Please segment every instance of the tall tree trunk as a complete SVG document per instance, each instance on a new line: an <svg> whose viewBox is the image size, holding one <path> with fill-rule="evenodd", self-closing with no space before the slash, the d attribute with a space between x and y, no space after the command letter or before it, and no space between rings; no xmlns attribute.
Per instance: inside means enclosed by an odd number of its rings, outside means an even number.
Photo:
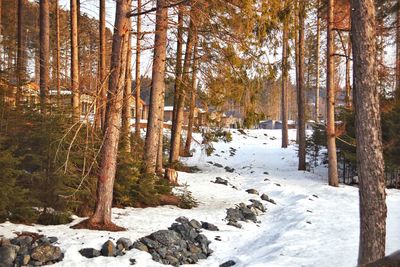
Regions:
<svg viewBox="0 0 400 267"><path fill-rule="evenodd" d="M287 148L288 144L288 42L289 36L288 38L289 33L288 20L289 15L286 15L283 22L283 33L282 58L282 79L281 108L282 130L282 148ZM286 10L287 4L285 0L285 8Z"/></svg>
<svg viewBox="0 0 400 267"><path fill-rule="evenodd" d="M80 103L79 80L79 73L78 50L78 19L77 4L77 0L70 0L70 12L71 34L71 80L72 102L72 112L74 121L76 122L80 120Z"/></svg>
<svg viewBox="0 0 400 267"><path fill-rule="evenodd" d="M135 103L135 133L137 137L140 137L140 128L141 112L144 107L141 108L142 103L141 102L141 69L140 71L141 65L141 41L142 37L141 28L142 20L141 15L138 15L137 18L137 27L136 50L136 67L135 78L136 82ZM142 0L138 0L137 7L137 12L140 14L142 5Z"/></svg>
<svg viewBox="0 0 400 267"><path fill-rule="evenodd" d="M49 94L49 66L50 34L49 4L48 0L40 0L40 98L41 112L45 114L47 111L48 100Z"/></svg>
<svg viewBox="0 0 400 267"><path fill-rule="evenodd" d="M197 84L197 78L198 58L198 37L197 30L194 35L195 40L194 41L193 61L192 70L192 83L190 89L190 101L189 112L188 125L187 136L184 150L184 154L188 156L190 155L191 144L192 142L192 137L194 122L195 108L196 104Z"/></svg>
<svg viewBox="0 0 400 267"><path fill-rule="evenodd" d="M126 72L126 58L129 34L129 26L130 20L127 14L130 10L131 0L117 0L115 22L112 49L112 56L110 69L112 70L109 81L109 89L107 101L107 106L105 130L104 142L101 153L101 159L97 189L96 207L95 212L89 221L93 226L97 226L101 228L114 228L111 219L111 212L113 196L113 187L115 178L121 122L124 88L124 84Z"/></svg>
<svg viewBox="0 0 400 267"><path fill-rule="evenodd" d="M336 138L335 127L335 91L334 76L335 72L334 53L334 35L333 31L334 21L334 0L328 0L327 35L327 80L326 78L327 86L327 126L326 133L327 137L328 159L328 179L329 185L336 187L339 185L339 182L337 170Z"/></svg>
<svg viewBox="0 0 400 267"><path fill-rule="evenodd" d="M183 40L183 25L184 17L183 8L184 8L181 4L178 8L178 15L177 36L177 47L176 60L175 75L174 96L174 105L173 112L172 125L174 125L176 120L177 108L178 101L179 97L179 91L181 87L182 79L182 72ZM173 134L173 129L171 129L171 138L174 133Z"/></svg>
<svg viewBox="0 0 400 267"><path fill-rule="evenodd" d="M350 35L349 34L347 48L346 63L346 67L345 84L345 88L346 92L345 97L346 108L350 110L352 106L351 93L350 74L351 60L350 60L352 48L351 39Z"/></svg>
<svg viewBox="0 0 400 267"><path fill-rule="evenodd" d="M106 109L107 95L107 91L106 57L107 46L106 35L105 17L106 15L106 4L105 0L100 0L99 21L100 48L99 49L99 78L100 80L98 92L96 109L97 109L96 115L97 121L96 125L100 125L104 133Z"/></svg>
<svg viewBox="0 0 400 267"><path fill-rule="evenodd" d="M2 45L3 39L2 32L3 34L2 27L2 0L0 0L0 52L2 53L4 52L3 47L3 43ZM5 63L5 59L3 57L1 53L0 55L0 73L3 69L3 67Z"/></svg>
<svg viewBox="0 0 400 267"><path fill-rule="evenodd" d="M40 84L40 48L36 48L38 49L35 49L35 60L34 58L35 64L35 68L34 72L35 78L35 83Z"/></svg>
<svg viewBox="0 0 400 267"><path fill-rule="evenodd" d="M316 82L315 103L315 120L318 124L319 123L320 117L320 48L321 44L320 40L321 36L321 27L320 22L321 20L320 15L320 11L321 5L320 0L318 0L317 3L317 43L316 64Z"/></svg>
<svg viewBox="0 0 400 267"><path fill-rule="evenodd" d="M299 89L299 36L297 33L297 31L299 27L299 18L298 14L299 4L299 0L295 0L295 7L294 7L296 15L294 17L294 24L295 32L294 36L295 54L295 66L296 86L296 91L297 105L298 107L299 95L298 96ZM299 144L299 122L297 119L296 143ZM299 118L299 111L297 111L298 115L297 118Z"/></svg>
<svg viewBox="0 0 400 267"><path fill-rule="evenodd" d="M181 142L181 135L183 124L184 110L186 94L186 90L189 86L189 72L191 63L193 48L194 39L193 36L193 26L194 9L192 6L190 17L190 24L189 29L186 46L185 57L183 68L182 78L182 82L177 89L180 89L176 92L178 95L178 101L176 107L176 117L172 127L171 145L170 156L169 162L172 164L178 161L179 157Z"/></svg>
<svg viewBox="0 0 400 267"><path fill-rule="evenodd" d="M127 46L128 44L126 58L126 70L124 98L123 104L122 119L122 140L123 148L126 153L131 153L131 123L132 113L131 109L132 97L132 67L131 61L132 55L131 38L131 34L129 34L128 41ZM129 31L131 33L132 25L131 20L130 18Z"/></svg>
<svg viewBox="0 0 400 267"><path fill-rule="evenodd" d="M396 83L395 96L396 100L400 101L400 0L397 0L397 5L398 5L396 13Z"/></svg>
<svg viewBox="0 0 400 267"><path fill-rule="evenodd" d="M163 125L163 113L162 116L162 123L160 129L158 144L158 148L156 164L156 173L161 177L163 173Z"/></svg>
<svg viewBox="0 0 400 267"><path fill-rule="evenodd" d="M162 126L162 115L164 107L165 87L165 74L166 52L168 21L168 11L166 7L166 0L157 0L156 23L154 50L152 73L152 85L150 97L150 105L147 129L145 145L144 164L144 172L147 174L155 174L160 130Z"/></svg>
<svg viewBox="0 0 400 267"><path fill-rule="evenodd" d="M299 159L298 170L306 170L306 147L305 124L305 99L304 76L304 43L305 41L304 36L305 10L305 0L300 0L299 3L299 61L299 65L298 70L299 74L298 97L298 115L299 149Z"/></svg>
<svg viewBox="0 0 400 267"><path fill-rule="evenodd" d="M59 4L58 0L56 0L55 9L56 7L56 48L57 52L56 61L56 76L57 96L58 98L57 101L59 107L61 102L61 94L60 75L60 19Z"/></svg>
<svg viewBox="0 0 400 267"><path fill-rule="evenodd" d="M351 0L352 13L351 16L351 27L353 50L353 77L354 81L353 85L355 92L355 113L357 156L357 166L359 181L360 213L360 236L358 265L366 264L382 258L385 254L386 218L387 214L385 187L384 164L382 149L380 113L379 94L377 86L378 79L377 74L376 47L376 32L375 5L373 0Z"/></svg>
<svg viewBox="0 0 400 267"><path fill-rule="evenodd" d="M23 77L23 74L25 66L23 66L24 49L23 42L23 29L22 24L23 13L22 15L24 5L23 0L18 0L18 7L17 14L18 12L17 33L17 82L16 103L17 107L20 103L21 93L21 89Z"/></svg>

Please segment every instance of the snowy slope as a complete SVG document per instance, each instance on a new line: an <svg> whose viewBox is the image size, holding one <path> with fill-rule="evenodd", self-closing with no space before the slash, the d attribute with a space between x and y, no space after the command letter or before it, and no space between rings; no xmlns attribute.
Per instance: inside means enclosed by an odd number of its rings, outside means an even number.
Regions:
<svg viewBox="0 0 400 267"><path fill-rule="evenodd" d="M128 251L125 256L114 258L99 257L94 259L86 259L77 252L82 248L89 247L99 248L108 238L128 237L134 240L157 230L166 229L179 215L215 224L220 228L219 232L203 231L213 243L209 246L215 251L209 259L198 262L197 266L216 266L230 259L236 260L238 266L261 266L265 267L294 266L355 266L358 252L358 191L356 187L343 186L332 188L326 185L326 169L322 167L317 170L316 174L297 171L296 146L291 146L287 149L280 149L280 130L251 130L247 136L233 132L233 142L215 144L216 151L213 156L207 157L198 146L194 157L184 160L187 164L198 166L203 172L193 174L179 173L179 180L181 184L187 183L192 194L200 203L199 207L191 210L184 210L169 206L156 208L138 209L113 209L114 221L119 225L127 228L128 232L116 233L69 229L69 225L59 226L34 226L16 225L8 223L0 224L0 235L12 237L14 231L40 231L44 234L58 237L62 249L65 253L65 259L54 266L130 266L129 259L134 257L137 261L136 266L163 266L151 260L150 255L136 250ZM243 223L242 230L226 225L226 209L257 196L247 194L244 190L255 187L261 194L266 193L277 202L277 206L267 202L267 212L259 217L261 224ZM400 243L399 213L400 199L400 192L396 190L388 190L388 238L387 253L397 250ZM210 183L218 176L224 178L238 188ZM228 173L224 169L213 166L208 161L235 168L235 173ZM237 149L236 156L230 156L229 151L230 146ZM290 130L290 138L295 139L295 131ZM222 241L214 240L215 236L220 236ZM201 136L195 135L195 140L200 140ZM78 217L73 224L82 219Z"/></svg>

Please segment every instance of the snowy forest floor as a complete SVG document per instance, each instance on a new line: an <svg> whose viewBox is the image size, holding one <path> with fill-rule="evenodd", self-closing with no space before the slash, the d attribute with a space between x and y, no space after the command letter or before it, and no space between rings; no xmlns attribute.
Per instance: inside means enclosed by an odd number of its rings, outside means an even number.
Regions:
<svg viewBox="0 0 400 267"><path fill-rule="evenodd" d="M113 220L120 226L127 228L126 232L117 233L72 229L68 227L84 219L78 217L70 225L46 226L36 225L30 226L7 223L0 224L0 236L13 237L13 232L25 231L40 232L45 235L58 237L60 246L65 254L64 260L53 266L130 266L129 259L133 258L137 261L136 266L164 266L153 261L150 254L133 249L124 256L114 258L100 257L89 259L82 257L78 251L83 248L92 247L98 248L110 238L117 240L120 236L134 240L158 230L166 229L180 216L212 223L219 227L219 232L202 231L212 242L210 246L215 252L208 259L200 261L196 266L216 266L228 260L234 260L237 266L287 267L292 266L355 266L358 252L359 219L358 208L358 191L357 187L343 186L336 188L327 186L327 169L323 166L318 167L314 173L297 171L296 146L292 144L288 149L281 149L281 130L250 130L246 136L233 130L231 143L215 143L216 152L208 158L199 146L195 146L196 152L192 158L182 159L186 164L199 167L201 172L192 174L180 173L178 180L181 185L187 184L188 188L199 203L198 207L188 210L170 206L140 209L133 208L113 209ZM265 193L277 202L277 206L266 202L267 212L258 217L261 223L244 222L242 230L225 224L226 209L232 207L241 202L249 203L249 199L260 199L255 195L250 195L244 191L251 188L256 189L260 194ZM388 219L387 240L387 254L397 250L400 242L400 190L387 190ZM218 176L224 178L237 188L211 183ZM236 169L232 174L209 163L209 161ZM296 134L295 130L290 130L290 139L295 139ZM231 147L238 150L232 157L229 152ZM201 140L200 135L195 135L195 140ZM221 241L213 240L220 235Z"/></svg>

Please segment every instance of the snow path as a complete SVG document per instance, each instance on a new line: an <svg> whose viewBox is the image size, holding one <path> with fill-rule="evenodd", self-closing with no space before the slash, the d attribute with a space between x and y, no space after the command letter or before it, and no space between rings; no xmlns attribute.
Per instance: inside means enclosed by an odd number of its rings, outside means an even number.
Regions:
<svg viewBox="0 0 400 267"><path fill-rule="evenodd" d="M169 206L154 208L138 209L130 208L113 210L114 221L119 225L128 228L128 232L116 233L69 229L69 225L55 226L27 226L8 223L0 224L0 235L11 237L14 231L40 231L44 234L58 237L62 249L65 253L65 260L53 266L130 266L129 259L134 257L137 261L136 266L165 266L152 261L149 254L135 250L129 251L125 256L114 258L99 257L94 259L86 259L79 254L79 249L86 247L98 248L110 237L116 239L123 236L135 240L154 231L167 228L179 215L216 224L220 228L219 232L203 231L212 242L210 246L214 251L213 256L199 262L196 266L215 266L232 259L238 263L234 266L257 266L261 267L298 266L355 266L358 252L358 188L346 186L335 188L327 187L326 168L320 167L313 173L297 171L296 149L293 145L286 149L281 149L280 130L250 130L248 135L237 134L234 130L232 143L215 143L216 152L209 158L197 146L195 156L184 160L187 164L198 166L203 172L193 174L179 173L180 184L187 184L189 189L200 203L199 207L191 210L184 210ZM261 224L243 223L243 228L239 229L225 225L226 208L253 198L260 200L259 196L247 194L244 189L255 188L261 193L266 193L277 202L277 206L266 202L267 212L259 217ZM400 243L400 211L400 192L396 190L388 190L388 210L387 253L394 252ZM218 175L238 188L211 183ZM234 168L236 172L230 173L207 162L209 161ZM229 148L237 148L236 155L230 157ZM295 131L290 130L290 138L295 139ZM213 240L216 236L220 236L222 241ZM195 140L200 140L201 136L195 135ZM78 217L73 224L82 219Z"/></svg>

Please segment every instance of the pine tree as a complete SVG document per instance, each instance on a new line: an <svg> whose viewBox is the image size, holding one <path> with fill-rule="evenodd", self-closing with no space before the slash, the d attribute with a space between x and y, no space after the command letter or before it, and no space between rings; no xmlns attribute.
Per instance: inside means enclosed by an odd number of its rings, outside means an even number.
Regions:
<svg viewBox="0 0 400 267"><path fill-rule="evenodd" d="M334 35L333 31L334 21L334 0L329 0L328 3L327 30L327 80L326 78L327 86L327 128L326 132L327 136L328 160L328 175L329 185L337 187L339 183L337 169L336 139L335 126L335 97L334 72L335 68L334 63Z"/></svg>
<svg viewBox="0 0 400 267"><path fill-rule="evenodd" d="M40 0L40 91L41 113L47 113L47 107L49 99L49 67L50 33L50 27L49 8L49 4L48 0Z"/></svg>
<svg viewBox="0 0 400 267"><path fill-rule="evenodd" d="M89 227L97 229L120 230L122 229L115 226L111 220L111 212L113 197L113 189L116 172L118 148L120 134L122 111L124 92L124 87L126 76L126 58L128 45L130 18L127 16L130 9L131 0L118 0L116 4L116 10L115 23L112 48L111 70L112 70L109 80L106 118L104 142L101 152L101 159L98 179L96 205L95 211L88 221Z"/></svg>
<svg viewBox="0 0 400 267"><path fill-rule="evenodd" d="M353 49L353 69L355 100L355 116L357 155L357 166L359 181L360 211L360 238L358 264L361 265L369 263L382 258L385 254L386 223L387 209L385 201L386 196L385 189L384 163L382 150L381 125L379 95L377 88L378 81L377 77L375 4L373 0L351 0L351 29Z"/></svg>
<svg viewBox="0 0 400 267"><path fill-rule="evenodd" d="M162 127L162 120L163 106L165 94L165 74L166 52L168 21L168 12L165 0L157 0L156 23L154 50L152 73L152 79L149 114L146 136L144 160L144 173L146 174L144 179L148 179L150 174L150 176L155 174L157 157L159 149L158 148L160 131L160 127ZM153 182L154 181L150 181L150 187Z"/></svg>

